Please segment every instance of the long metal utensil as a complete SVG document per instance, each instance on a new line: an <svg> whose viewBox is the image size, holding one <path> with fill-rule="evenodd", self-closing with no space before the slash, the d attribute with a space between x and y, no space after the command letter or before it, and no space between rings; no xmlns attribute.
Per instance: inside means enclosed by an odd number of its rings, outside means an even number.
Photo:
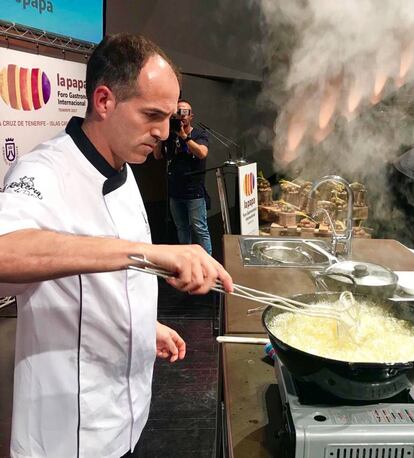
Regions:
<svg viewBox="0 0 414 458"><path fill-rule="evenodd" d="M358 312L355 308L355 302L351 293L347 291L341 294L339 302L344 306L341 308L334 308L330 306L308 304L273 294L240 285L234 284L232 292L228 294L262 304L259 307L248 310L248 314L255 313L263 310L268 306L272 306L284 311L309 316L333 319L345 327L347 332L358 325ZM127 268L149 274L152 274L165 279L174 277L173 273L161 268L157 265L147 260L145 256L139 255L131 255L130 259L140 264L138 265L129 265ZM222 294L227 294L222 284L223 283L219 282L211 289Z"/></svg>

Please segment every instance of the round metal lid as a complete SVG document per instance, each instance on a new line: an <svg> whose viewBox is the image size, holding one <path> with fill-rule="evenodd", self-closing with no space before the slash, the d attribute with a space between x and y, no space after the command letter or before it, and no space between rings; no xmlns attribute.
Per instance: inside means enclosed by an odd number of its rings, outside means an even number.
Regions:
<svg viewBox="0 0 414 458"><path fill-rule="evenodd" d="M357 285L364 286L378 287L391 285L396 283L397 277L393 271L383 266L367 262L347 261L339 262L328 267L325 272L330 275L339 274L345 274L353 278ZM345 277L338 276L334 279L345 284L352 282Z"/></svg>
<svg viewBox="0 0 414 458"><path fill-rule="evenodd" d="M394 167L398 170L403 174L412 179L414 179L414 147L397 158L394 162Z"/></svg>

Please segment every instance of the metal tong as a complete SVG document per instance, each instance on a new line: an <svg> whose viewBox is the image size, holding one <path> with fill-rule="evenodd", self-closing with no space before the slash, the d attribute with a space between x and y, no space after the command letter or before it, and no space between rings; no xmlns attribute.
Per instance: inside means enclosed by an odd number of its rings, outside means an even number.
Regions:
<svg viewBox="0 0 414 458"><path fill-rule="evenodd" d="M314 317L319 317L337 320L339 324L344 325L346 332L358 325L359 311L353 296L351 292L347 291L341 293L339 300L341 307L336 307L321 305L311 305L281 296L246 287L241 285L233 284L233 292L227 294L260 303L259 307L249 309L247 313L251 314L262 311L268 306L272 306L284 311ZM134 270L149 274L152 274L165 279L174 277L174 273L166 270L146 259L145 255L130 255L129 258L140 265L129 265L128 269ZM224 295L226 292L220 281L211 289Z"/></svg>

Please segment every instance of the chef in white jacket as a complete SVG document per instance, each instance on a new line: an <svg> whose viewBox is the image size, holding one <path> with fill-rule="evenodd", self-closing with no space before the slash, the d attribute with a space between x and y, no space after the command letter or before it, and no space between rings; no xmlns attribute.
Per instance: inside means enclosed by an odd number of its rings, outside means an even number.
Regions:
<svg viewBox="0 0 414 458"><path fill-rule="evenodd" d="M206 293L219 279L230 292L233 283L225 269L197 245L182 246L152 245L146 213L138 187L127 163L143 163L158 143L168 137L170 116L176 111L180 89L178 73L163 52L144 37L121 34L105 38L98 46L88 62L86 79L88 106L86 119L72 118L64 132L22 157L6 177L0 200L0 296L17 295L18 310L11 452L12 458L85 458L98 457L119 458L134 449L147 419L150 401L153 364L156 355L175 361L185 356L185 343L177 333L156 321L157 287L156 277L125 268L132 263L129 255L141 255L176 274L168 283L181 290L197 294Z"/></svg>

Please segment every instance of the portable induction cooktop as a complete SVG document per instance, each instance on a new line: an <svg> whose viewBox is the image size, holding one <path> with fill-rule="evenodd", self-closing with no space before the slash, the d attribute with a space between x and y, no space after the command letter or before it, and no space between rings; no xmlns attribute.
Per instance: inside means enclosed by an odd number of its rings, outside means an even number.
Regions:
<svg viewBox="0 0 414 458"><path fill-rule="evenodd" d="M392 398L381 402L371 403L364 401L346 401L329 394L311 383L296 381L276 356L275 369L283 407L283 428L280 432L285 458L414 458L414 389L404 391Z"/></svg>

